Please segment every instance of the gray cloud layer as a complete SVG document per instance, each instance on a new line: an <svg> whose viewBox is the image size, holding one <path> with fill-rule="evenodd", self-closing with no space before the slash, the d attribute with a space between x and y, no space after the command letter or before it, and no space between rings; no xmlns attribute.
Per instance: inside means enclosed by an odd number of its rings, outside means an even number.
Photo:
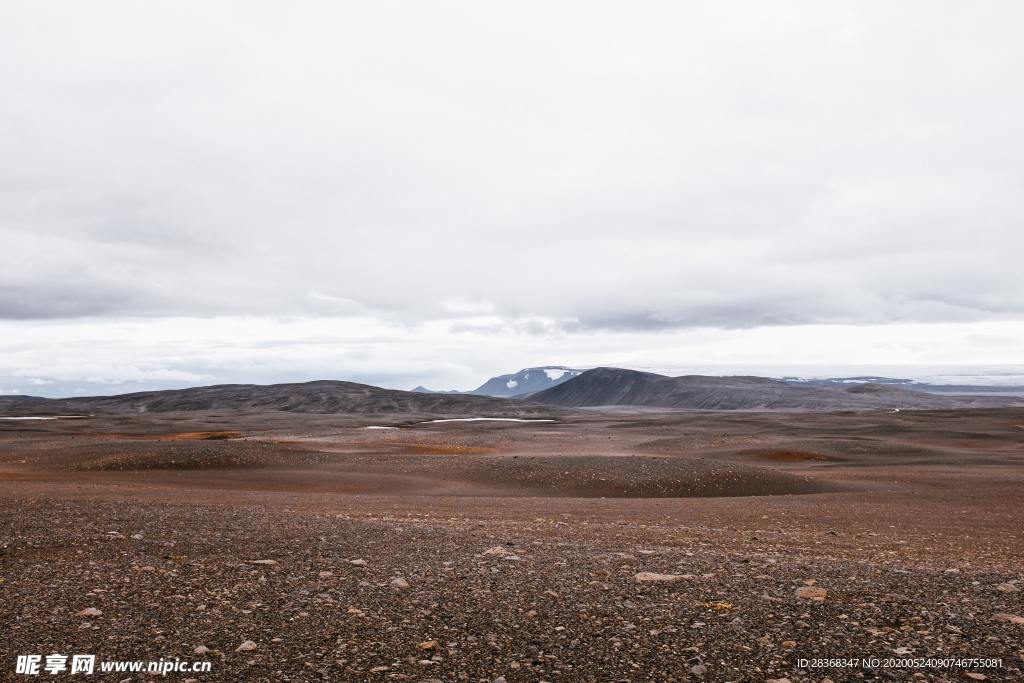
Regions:
<svg viewBox="0 0 1024 683"><path fill-rule="evenodd" d="M363 316L408 323L481 311L506 319L544 318L565 329L651 330L706 325L729 327L826 322L971 321L1024 315L1024 196L1021 189L1024 46L1017 35L1024 16L1020 3L556 3L102 3L9 2L0 19L0 317L12 319L229 314Z"/></svg>

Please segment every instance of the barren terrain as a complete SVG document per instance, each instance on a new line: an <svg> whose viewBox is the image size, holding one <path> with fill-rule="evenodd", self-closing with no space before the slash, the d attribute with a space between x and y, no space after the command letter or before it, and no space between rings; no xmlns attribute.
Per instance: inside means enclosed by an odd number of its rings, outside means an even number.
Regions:
<svg viewBox="0 0 1024 683"><path fill-rule="evenodd" d="M613 681L906 680L1017 680L1023 676L1024 410L1015 408L941 411L796 413L531 410L528 415L553 422L430 422L434 414L343 415L209 409L201 411L95 415L78 419L0 420L0 645L6 678L17 654L93 653L104 659L211 659L214 669L197 680L254 681ZM1002 658L1002 667L927 668L899 662L926 657ZM891 668L800 665L799 660L844 657L897 659Z"/></svg>

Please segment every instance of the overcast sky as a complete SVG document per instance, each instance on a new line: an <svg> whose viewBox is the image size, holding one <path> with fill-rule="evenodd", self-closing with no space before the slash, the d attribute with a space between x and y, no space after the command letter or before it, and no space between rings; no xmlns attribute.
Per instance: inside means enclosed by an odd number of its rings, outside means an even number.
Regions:
<svg viewBox="0 0 1024 683"><path fill-rule="evenodd" d="M60 2L7 0L0 13L0 391L38 394L236 381L339 378L396 386L472 387L490 375L544 363L669 368L768 366L1003 365L1024 362L1024 79L1024 5L1017 2L315 2Z"/></svg>

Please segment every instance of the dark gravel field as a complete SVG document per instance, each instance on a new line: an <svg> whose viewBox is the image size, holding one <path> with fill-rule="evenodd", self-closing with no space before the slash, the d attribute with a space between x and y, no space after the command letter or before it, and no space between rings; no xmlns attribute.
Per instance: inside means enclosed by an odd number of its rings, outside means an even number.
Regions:
<svg viewBox="0 0 1024 683"><path fill-rule="evenodd" d="M555 424L447 423L378 430L324 416L233 416L94 419L0 426L0 641L6 679L34 680L14 673L17 654L91 653L99 660L211 661L210 673L94 673L101 680L348 681L670 681L1018 680L1024 677L1024 607L1021 410L903 414L662 414L565 418ZM42 673L46 680L89 678Z"/></svg>

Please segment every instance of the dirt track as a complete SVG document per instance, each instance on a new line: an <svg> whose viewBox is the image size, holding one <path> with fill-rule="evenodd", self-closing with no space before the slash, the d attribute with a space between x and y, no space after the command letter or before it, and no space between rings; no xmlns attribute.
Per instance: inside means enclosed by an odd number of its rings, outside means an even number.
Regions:
<svg viewBox="0 0 1024 683"><path fill-rule="evenodd" d="M550 423L419 423L421 416L374 417L243 413L171 414L0 424L0 517L5 677L16 653L93 652L108 659L213 658L215 671L199 680L597 680L848 680L852 676L968 680L961 670L800 668L799 657L1000 657L1002 669L970 669L996 681L1020 679L1024 627L1004 615L1022 616L1024 410L910 413L703 413L583 414ZM823 602L797 597L799 588L825 588ZM638 582L641 571L678 576L672 581ZM103 612L94 618L75 615L89 606ZM245 639L257 643L254 651L235 651ZM392 587L394 577L405 578L409 588Z"/></svg>

